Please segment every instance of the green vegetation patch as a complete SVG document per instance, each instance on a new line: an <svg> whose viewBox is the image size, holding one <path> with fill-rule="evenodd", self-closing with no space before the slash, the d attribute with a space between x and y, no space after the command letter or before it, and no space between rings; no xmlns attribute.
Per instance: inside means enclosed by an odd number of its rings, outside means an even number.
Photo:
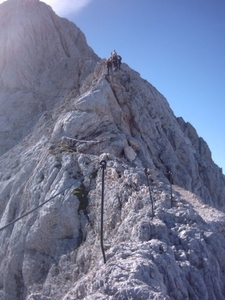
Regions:
<svg viewBox="0 0 225 300"><path fill-rule="evenodd" d="M80 203L79 206L78 211L82 210L86 210L86 209L88 205L88 196L87 198L88 192L85 187L83 183L80 186L80 187L75 188L72 192L72 194L76 196L78 199Z"/></svg>

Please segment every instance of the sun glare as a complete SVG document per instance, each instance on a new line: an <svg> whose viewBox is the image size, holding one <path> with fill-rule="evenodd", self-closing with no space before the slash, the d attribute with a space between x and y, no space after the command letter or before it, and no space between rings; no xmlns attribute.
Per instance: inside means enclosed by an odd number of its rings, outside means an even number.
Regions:
<svg viewBox="0 0 225 300"><path fill-rule="evenodd" d="M66 15L73 12L74 13L79 11L91 2L92 0L52 0L44 0L41 2L44 2L52 7L53 9L57 14L65 16Z"/></svg>
<svg viewBox="0 0 225 300"><path fill-rule="evenodd" d="M71 13L75 13L79 11L87 5L93 0L52 0L43 0L40 2L44 2L49 5L50 5L55 12L61 16L65 16ZM0 0L0 4L6 1L4 0Z"/></svg>

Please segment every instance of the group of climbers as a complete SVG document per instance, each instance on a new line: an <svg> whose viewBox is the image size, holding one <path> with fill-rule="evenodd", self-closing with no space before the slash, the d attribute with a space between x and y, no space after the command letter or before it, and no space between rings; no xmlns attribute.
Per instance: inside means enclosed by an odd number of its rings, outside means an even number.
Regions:
<svg viewBox="0 0 225 300"><path fill-rule="evenodd" d="M106 61L106 64L108 72L108 76L109 74L109 70L112 69L115 71L118 69L120 69L121 61L122 61L122 57L119 55L116 54L118 53L114 50L111 54L110 59L109 57Z"/></svg>

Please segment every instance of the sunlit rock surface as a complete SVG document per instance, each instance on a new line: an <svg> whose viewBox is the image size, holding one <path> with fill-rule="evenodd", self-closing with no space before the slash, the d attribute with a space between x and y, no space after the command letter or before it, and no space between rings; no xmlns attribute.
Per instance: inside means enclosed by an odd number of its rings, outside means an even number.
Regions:
<svg viewBox="0 0 225 300"><path fill-rule="evenodd" d="M84 78L92 71L95 64L98 59L86 42L85 37L76 25L65 19L60 18L52 11L51 7L41 2L33 0L11 0L3 3L0 7L0 99L1 103L0 120L0 154L2 154L28 134L43 112L53 108L54 104L65 95L68 91L79 88Z"/></svg>
<svg viewBox="0 0 225 300"><path fill-rule="evenodd" d="M60 299L64 300L81 299L196 299L221 300L225 298L225 218L225 179L220 168L213 163L208 146L192 126L181 118L176 118L167 101L156 89L126 64L122 64L121 69L106 75L105 60L100 60L87 45L84 36L75 25L56 16L50 7L39 1L27 1L11 0L0 5L0 51L1 105L0 210L0 299L9 300L19 299L40 300ZM106 164L104 183L104 234L103 238L106 261L104 265L100 241L102 183L103 171L100 164L104 160ZM36 208L37 209L4 229L5 225Z"/></svg>

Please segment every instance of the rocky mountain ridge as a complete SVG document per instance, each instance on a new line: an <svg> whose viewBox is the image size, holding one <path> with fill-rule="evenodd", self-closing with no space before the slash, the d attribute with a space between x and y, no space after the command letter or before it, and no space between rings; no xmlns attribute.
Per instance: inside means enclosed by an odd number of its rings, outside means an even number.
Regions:
<svg viewBox="0 0 225 300"><path fill-rule="evenodd" d="M166 99L149 83L123 62L121 70L113 71L107 77L104 60L100 60L88 46L83 35L75 25L56 16L48 6L38 1L9 0L0 6L1 41L0 52L8 63L0 67L1 86L0 100L5 110L1 120L7 140L1 138L0 177L0 246L0 298L5 300L20 299L34 300L67 299L210 299L225 299L225 242L224 230L225 190L225 179L219 167L212 162L210 150L204 140L198 137L195 129L181 118L175 117ZM105 179L104 234L103 240L106 260L104 265L100 241L101 225L102 170L101 161L106 161ZM27 23L36 24L29 27L30 34L11 36L20 21L22 33ZM20 135L11 142L10 137L14 129L7 129L12 120ZM42 97L43 108L34 107L38 101L32 96L35 91ZM32 123L20 122L21 115L32 116ZM21 62L12 53L11 49L21 49ZM30 211L32 212L2 230L5 225ZM26 99L28 105L21 107L28 89L30 94ZM7 52L4 36L10 36ZM33 64L37 54L42 57ZM33 50L38 47L42 45L34 56ZM41 24L45 24L49 30L41 28ZM20 71L29 75L21 77ZM12 4L18 7L12 12ZM29 87L26 78L31 78ZM172 181L168 175L172 171ZM36 78L40 79L37 85Z"/></svg>

